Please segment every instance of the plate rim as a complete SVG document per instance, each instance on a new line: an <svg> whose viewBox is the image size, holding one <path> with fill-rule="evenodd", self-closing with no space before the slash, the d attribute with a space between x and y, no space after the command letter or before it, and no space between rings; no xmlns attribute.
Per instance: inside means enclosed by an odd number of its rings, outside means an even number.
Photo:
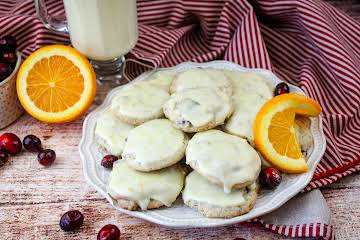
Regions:
<svg viewBox="0 0 360 240"><path fill-rule="evenodd" d="M163 219L150 211L131 211L118 207L110 196L94 182L88 171L88 165L86 159L86 151L85 151L87 131L94 130L89 128L89 122L95 114L107 107L113 95L122 88L130 83L144 80L156 71L180 70L183 68L209 68L226 69L226 66L231 69L246 72L257 73L261 75L265 74L271 76L273 82L282 82L274 73L269 70L260 68L246 68L234 63L222 60L213 61L204 63L185 62L169 68L159 68L145 72L140 75L132 81L116 87L109 91L101 104L90 112L86 117L83 123L82 132L82 136L78 147L84 176L87 182L92 186L103 196L104 196L113 207L123 213L161 225L176 228L212 227L217 227L229 225L249 220L249 219L238 219L242 216L226 219L222 219L218 222L209 222L198 220L194 220L188 223L184 222L179 223L178 221L167 219ZM306 174L306 178L297 189L293 191L274 204L272 206L257 214L253 214L250 219L255 218L273 211L280 207L293 197L304 189L310 182L318 164L320 161L326 149L326 139L324 134L321 114L319 117L315 118L318 124L317 128L321 143L321 148L319 149L319 153L314 161L314 167L309 170ZM289 84L290 87L304 94L303 90L296 86ZM312 118L312 126L314 120Z"/></svg>

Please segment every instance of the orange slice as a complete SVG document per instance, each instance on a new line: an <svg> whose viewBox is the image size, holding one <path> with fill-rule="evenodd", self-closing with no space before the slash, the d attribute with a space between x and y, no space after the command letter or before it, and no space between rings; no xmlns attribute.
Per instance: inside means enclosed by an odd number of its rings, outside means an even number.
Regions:
<svg viewBox="0 0 360 240"><path fill-rule="evenodd" d="M90 63L86 58L73 48L61 45L51 45L39 49L31 54L20 67L17 78L17 93L21 103L25 110L36 119L46 122L53 123L62 123L71 121L77 118L85 112L91 105L96 93L96 78L95 73Z"/></svg>
<svg viewBox="0 0 360 240"><path fill-rule="evenodd" d="M308 171L308 166L301 152L301 149L295 134L294 121L295 123L295 115L298 114L309 117L314 117L319 115L322 110L318 102L310 98L303 95L293 93L289 93L276 96L264 104L257 114L254 124L254 142L256 147L268 162L284 172L291 173L300 173Z"/></svg>

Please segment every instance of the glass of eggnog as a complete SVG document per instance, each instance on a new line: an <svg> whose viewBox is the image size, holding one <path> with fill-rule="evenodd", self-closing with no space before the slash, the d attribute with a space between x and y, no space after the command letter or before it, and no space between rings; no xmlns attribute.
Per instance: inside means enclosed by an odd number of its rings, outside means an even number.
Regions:
<svg viewBox="0 0 360 240"><path fill-rule="evenodd" d="M121 77L121 66L124 60L124 55L130 51L135 45L138 39L137 16L136 0L63 0L66 14L66 20L48 15L44 0L35 0L35 4L38 15L46 27L52 30L69 33L73 47L90 59L99 80L115 80Z"/></svg>

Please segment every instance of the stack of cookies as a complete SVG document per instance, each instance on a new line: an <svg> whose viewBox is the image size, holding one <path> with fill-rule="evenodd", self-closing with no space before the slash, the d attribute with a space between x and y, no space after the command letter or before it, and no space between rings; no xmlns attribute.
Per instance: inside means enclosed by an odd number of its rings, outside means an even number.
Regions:
<svg viewBox="0 0 360 240"><path fill-rule="evenodd" d="M109 179L108 192L117 202L120 207L130 210L158 208L162 206L170 206L177 198L183 189L185 174L184 170L176 163L184 157L189 137L183 132L173 127L170 121L166 119L157 119L163 117L162 105L170 98L169 89L173 74L167 73L160 76L156 73L150 81L143 82L124 87L113 100L110 107L104 110L98 118L95 133L97 142L109 153L123 158L115 163Z"/></svg>
<svg viewBox="0 0 360 240"><path fill-rule="evenodd" d="M146 81L138 82L125 86L113 99L110 107L101 113L98 119L95 132L98 143L110 153L122 157L114 166L109 179L108 191L121 207L131 210L157 208L164 205L169 207L181 193L185 204L208 217L233 217L249 212L254 205L257 197L258 185L256 181L261 168L260 156L252 146L252 124L258 110L264 102L272 97L272 90L261 77L253 74L245 74L222 70L197 68L177 73L170 71L161 71L154 74ZM187 176L180 162L183 158L192 171Z"/></svg>
<svg viewBox="0 0 360 240"><path fill-rule="evenodd" d="M206 217L234 217L248 212L254 205L256 200L258 187L256 181L261 168L261 161L258 154L246 140L238 136L229 134L219 130L228 118L232 116L236 106L233 99L236 94L236 90L231 80L223 71L211 69L193 69L177 75L172 84L170 90L172 94L170 98L163 106L165 116L170 119L175 127L187 133L195 133L190 140L186 149L186 163L194 170L186 177L184 189L182 195L185 204L196 209Z"/></svg>

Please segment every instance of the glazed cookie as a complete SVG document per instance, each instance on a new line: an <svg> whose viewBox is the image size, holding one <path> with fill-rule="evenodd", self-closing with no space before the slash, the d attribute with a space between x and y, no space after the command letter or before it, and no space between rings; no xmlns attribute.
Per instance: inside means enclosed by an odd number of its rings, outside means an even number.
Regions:
<svg viewBox="0 0 360 240"><path fill-rule="evenodd" d="M273 97L272 89L264 79L260 76L256 74L252 73L242 73L234 71L223 71L231 80L234 88L233 97L234 112L232 115L223 127L226 132L245 138L253 145L253 123L255 119L257 113L264 103Z"/></svg>
<svg viewBox="0 0 360 240"><path fill-rule="evenodd" d="M230 193L224 193L222 188L209 182L198 173L194 171L185 178L185 187L182 193L182 197L185 204L192 208L196 209L204 216L212 218L229 218L242 215L250 211L254 207L257 196L258 186L256 182L255 182L244 188L234 190Z"/></svg>
<svg viewBox="0 0 360 240"><path fill-rule="evenodd" d="M142 81L153 86L161 88L168 92L169 92L171 84L176 74L176 72L172 70L161 70L163 71L158 71L154 73L145 81Z"/></svg>
<svg viewBox="0 0 360 240"><path fill-rule="evenodd" d="M145 123L131 130L127 138L122 155L122 158L134 169L147 172L164 168L175 164L183 158L188 141L188 137L181 131L173 127L170 121L166 119L156 119Z"/></svg>
<svg viewBox="0 0 360 240"><path fill-rule="evenodd" d="M238 189L249 185L255 181L259 174L261 166L261 161L257 152L249 145L245 139L216 130L211 130L195 134L189 142L186 151L186 163L190 165L192 168L211 182L222 187L223 187L225 193L230 193L232 188Z"/></svg>
<svg viewBox="0 0 360 240"><path fill-rule="evenodd" d="M103 147L111 154L118 156L121 156L128 132L135 126L127 124L121 121L116 117L114 115L109 108L107 108L99 114L96 125L95 132L95 137L98 143Z"/></svg>
<svg viewBox="0 0 360 240"><path fill-rule="evenodd" d="M112 112L121 120L127 123L135 125L139 125L150 120L162 117L163 115L162 106L168 99L170 97L168 92L158 87L153 86L149 84L140 84L134 84L121 90L113 99L110 107Z"/></svg>
<svg viewBox="0 0 360 240"><path fill-rule="evenodd" d="M189 89L178 92L172 95L168 101L163 105L163 110L167 118L171 120L176 128L180 129L186 132L197 132L207 130L215 127L224 123L225 119L230 116L233 111L231 100L225 93L215 88L198 88L194 89Z"/></svg>
<svg viewBox="0 0 360 240"><path fill-rule="evenodd" d="M183 187L184 179L185 174L181 168L177 165L172 166L164 169L147 173L134 170L121 160L116 162L110 175L107 190L111 197L116 200L120 207L130 210L137 210L139 207L143 210L155 208L158 208L164 205L168 207L174 202L180 193Z"/></svg>
<svg viewBox="0 0 360 240"><path fill-rule="evenodd" d="M233 88L233 94L234 96L239 95L241 95L249 93L256 94L265 98L269 99L273 97L273 87L261 76L255 73L245 73L236 71L232 71L224 70L224 74L229 78L232 84Z"/></svg>
<svg viewBox="0 0 360 240"><path fill-rule="evenodd" d="M170 88L170 93L178 92L182 91L186 89L192 89L202 87L206 87L215 88L221 90L229 96L233 95L232 94L232 84L228 77L220 70L214 69L205 69L198 68L187 70L178 74L175 78Z"/></svg>
<svg viewBox="0 0 360 240"><path fill-rule="evenodd" d="M268 99L266 99L258 95L247 93L249 94L238 95L233 97L234 112L229 118L226 123L223 127L224 131L238 136L247 139L253 146L253 124L257 113L263 105Z"/></svg>

